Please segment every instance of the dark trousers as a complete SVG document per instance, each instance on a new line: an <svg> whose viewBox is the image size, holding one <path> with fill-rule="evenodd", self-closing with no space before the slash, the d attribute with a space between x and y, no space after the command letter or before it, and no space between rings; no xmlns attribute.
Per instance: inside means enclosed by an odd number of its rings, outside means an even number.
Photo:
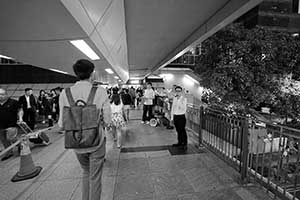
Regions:
<svg viewBox="0 0 300 200"><path fill-rule="evenodd" d="M7 133L6 129L0 129L0 141L4 147L5 148L9 147L11 144L11 143L7 138ZM13 152L11 151L9 151L6 155L6 156L11 153Z"/></svg>
<svg viewBox="0 0 300 200"><path fill-rule="evenodd" d="M25 109L24 112L23 118L24 122L26 122L29 127L33 130L34 130L36 119L36 114L35 110L34 110L30 108L29 109Z"/></svg>
<svg viewBox="0 0 300 200"><path fill-rule="evenodd" d="M142 121L148 121L153 117L152 113L152 109L153 105L144 105L143 110L143 114Z"/></svg>
<svg viewBox="0 0 300 200"><path fill-rule="evenodd" d="M174 124L177 132L178 144L187 145L187 134L185 129L186 123L186 119L185 115L174 115Z"/></svg>
<svg viewBox="0 0 300 200"><path fill-rule="evenodd" d="M11 145L11 143L7 138L7 133L6 129L0 129L0 140L4 147L5 148L6 148Z"/></svg>

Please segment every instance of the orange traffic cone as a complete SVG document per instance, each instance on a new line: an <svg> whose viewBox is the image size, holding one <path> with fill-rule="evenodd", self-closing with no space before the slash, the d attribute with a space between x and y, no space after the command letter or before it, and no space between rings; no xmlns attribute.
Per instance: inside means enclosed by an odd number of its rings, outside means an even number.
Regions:
<svg viewBox="0 0 300 200"><path fill-rule="evenodd" d="M11 180L12 182L16 182L33 178L37 176L41 172L42 168L42 167L34 165L31 155L31 153L29 145L29 141L28 137L25 137L21 142L20 163L20 168L19 172L16 173Z"/></svg>

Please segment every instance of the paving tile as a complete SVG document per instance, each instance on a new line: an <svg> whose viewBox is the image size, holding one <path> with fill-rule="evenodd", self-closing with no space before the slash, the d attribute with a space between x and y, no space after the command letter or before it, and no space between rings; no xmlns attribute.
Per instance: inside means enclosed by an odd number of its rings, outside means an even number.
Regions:
<svg viewBox="0 0 300 200"><path fill-rule="evenodd" d="M204 168L205 166L201 160L200 161L199 156L193 156L194 154L190 154L188 155L183 155L174 157L176 161L177 168L182 170L185 169L200 168ZM200 154L195 154L197 155L199 155Z"/></svg>
<svg viewBox="0 0 300 200"><path fill-rule="evenodd" d="M119 161L118 174L119 175L140 174L150 173L150 169L149 164L146 158L133 158L131 159L122 159Z"/></svg>
<svg viewBox="0 0 300 200"><path fill-rule="evenodd" d="M193 188L182 172L178 171L177 172L169 173L153 173L152 175L152 179L155 190L155 192L157 196L164 195L175 195L194 192Z"/></svg>
<svg viewBox="0 0 300 200"><path fill-rule="evenodd" d="M159 195L155 197L154 200L177 200L177 195L166 195L168 196L163 195Z"/></svg>
<svg viewBox="0 0 300 200"><path fill-rule="evenodd" d="M146 158L146 153L144 152L132 152L128 153L120 153L120 159L124 159L137 158Z"/></svg>
<svg viewBox="0 0 300 200"><path fill-rule="evenodd" d="M155 158L149 158L150 171L153 172L174 172L178 171L177 165L177 160L175 158L171 157L159 157Z"/></svg>
<svg viewBox="0 0 300 200"><path fill-rule="evenodd" d="M22 200L27 198L29 196L37 189L38 189L41 183L32 181L34 179L32 179L24 181L15 183L11 182L9 182L5 185L0 186L0 199L3 200L7 200L18 199Z"/></svg>
<svg viewBox="0 0 300 200"><path fill-rule="evenodd" d="M197 193L196 192L195 197L199 199L209 200L213 199L214 200L243 200L234 192L230 189L221 189L223 190L215 191L211 191L204 194L202 193Z"/></svg>
<svg viewBox="0 0 300 200"><path fill-rule="evenodd" d="M131 200L151 199L154 197L155 193L154 187L152 183L151 176L152 175L146 174L134 174L136 175L117 176L117 181L115 186L114 199L114 200L133 199Z"/></svg>
<svg viewBox="0 0 300 200"><path fill-rule="evenodd" d="M6 184L6 183L10 182L10 179L18 172L20 167L16 165L10 168L6 167L8 168L4 168L0 169L0 185Z"/></svg>
<svg viewBox="0 0 300 200"><path fill-rule="evenodd" d="M77 179L82 177L82 170L79 164L80 163L75 164L71 163L65 163L60 165L53 171L53 172L48 178L47 176L47 180L53 180L70 179Z"/></svg>
<svg viewBox="0 0 300 200"><path fill-rule="evenodd" d="M225 186L221 184L215 175L211 173L205 168L194 168L192 169L187 169L183 172L185 176L191 184L195 192L203 192L214 191L218 191L225 188Z"/></svg>
<svg viewBox="0 0 300 200"><path fill-rule="evenodd" d="M155 197L155 200L199 200L199 197L196 195L194 194L196 193L191 193L187 194L183 194L175 195L163 196L159 196ZM202 196L200 199L202 200L203 198Z"/></svg>
<svg viewBox="0 0 300 200"><path fill-rule="evenodd" d="M165 157L170 157L171 155L169 151L167 150L163 150L161 151L156 151L150 152L146 152L146 157L149 158Z"/></svg>
<svg viewBox="0 0 300 200"><path fill-rule="evenodd" d="M53 181L49 181L43 182L39 189L32 193L28 200L40 200L42 199L45 200L62 199L66 200L71 198L78 184L79 180L62 180L60 181L57 180Z"/></svg>

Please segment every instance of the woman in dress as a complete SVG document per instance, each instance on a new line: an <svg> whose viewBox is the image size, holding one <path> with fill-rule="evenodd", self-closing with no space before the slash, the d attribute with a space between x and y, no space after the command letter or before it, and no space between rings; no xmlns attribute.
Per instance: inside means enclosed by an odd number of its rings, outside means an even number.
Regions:
<svg viewBox="0 0 300 200"><path fill-rule="evenodd" d="M119 94L113 94L111 98L111 105L112 121L112 125L116 131L117 135L117 147L120 148L121 148L122 138L122 131L125 126L125 121L123 115L123 104L122 102ZM113 134L115 134L114 132Z"/></svg>

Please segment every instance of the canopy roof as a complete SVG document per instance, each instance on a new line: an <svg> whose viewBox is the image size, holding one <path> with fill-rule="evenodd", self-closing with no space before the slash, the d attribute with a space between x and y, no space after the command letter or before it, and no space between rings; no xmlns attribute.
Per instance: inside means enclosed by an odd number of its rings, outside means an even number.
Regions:
<svg viewBox="0 0 300 200"><path fill-rule="evenodd" d="M113 76L117 75L125 81L131 76L145 76L166 65L189 49L207 38L261 2L262 0L161 0L32 0L28 1L10 0L2 0L0 10L0 54L15 58L19 61L45 68L54 68L73 74L71 65L78 59L87 57L71 44L70 40L84 39L99 56L99 60L94 61L98 72L100 81L115 81ZM105 72L104 68L112 68L116 74L110 75Z"/></svg>

